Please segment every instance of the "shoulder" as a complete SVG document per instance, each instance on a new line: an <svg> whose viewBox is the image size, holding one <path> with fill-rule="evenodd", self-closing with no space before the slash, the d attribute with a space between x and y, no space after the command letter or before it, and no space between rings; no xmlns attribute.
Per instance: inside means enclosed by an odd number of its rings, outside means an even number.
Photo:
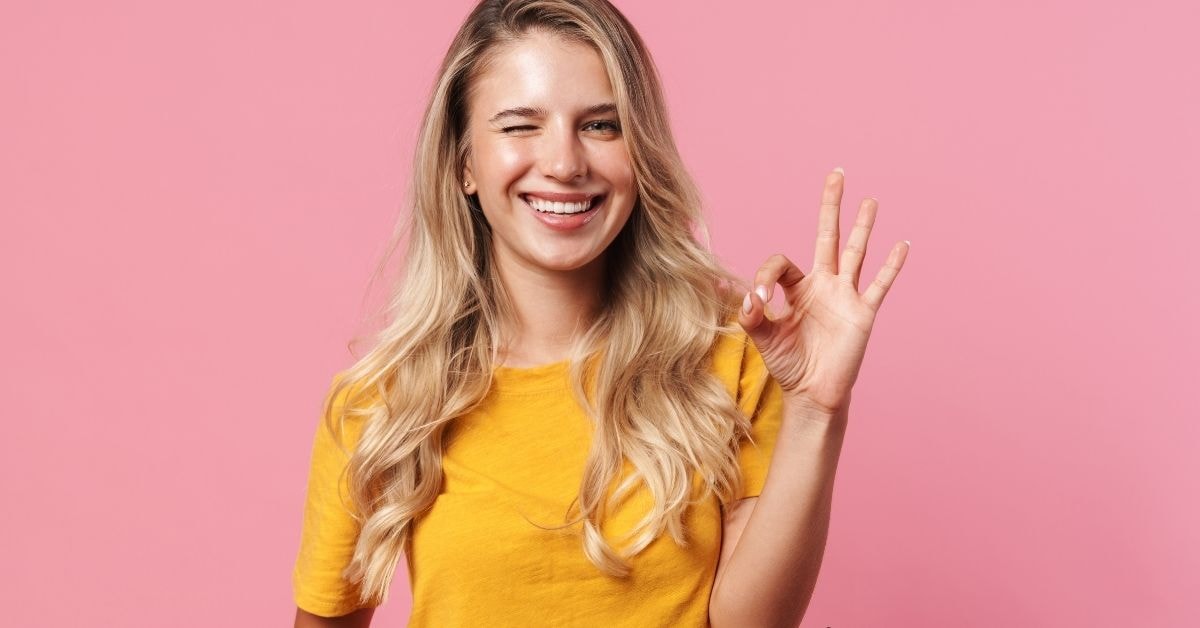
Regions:
<svg viewBox="0 0 1200 628"><path fill-rule="evenodd" d="M732 319L725 327L730 331L720 334L714 344L711 365L712 373L717 376L731 396L747 415L753 415L759 408L760 402L773 400L772 389L778 386L768 370L760 352L747 332L737 323L736 319Z"/></svg>
<svg viewBox="0 0 1200 628"><path fill-rule="evenodd" d="M730 323L731 331L719 334L713 346L711 366L713 372L725 385L732 395L739 391L740 385L747 375L757 377L761 360L751 338L735 320Z"/></svg>
<svg viewBox="0 0 1200 628"><path fill-rule="evenodd" d="M352 450L360 438L370 409L378 400L377 392L365 386L362 381L349 381L347 371L339 371L333 377L325 396L318 433L318 440L342 450Z"/></svg>

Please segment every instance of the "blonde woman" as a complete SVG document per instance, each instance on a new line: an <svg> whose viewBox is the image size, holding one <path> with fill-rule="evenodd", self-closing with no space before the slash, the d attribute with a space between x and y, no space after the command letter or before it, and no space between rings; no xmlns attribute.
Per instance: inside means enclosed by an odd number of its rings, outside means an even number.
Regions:
<svg viewBox="0 0 1200 628"><path fill-rule="evenodd" d="M799 623L815 586L827 534L832 487L855 382L877 309L904 262L908 245L898 242L874 282L860 295L859 272L877 204L867 200L839 257L838 218L844 175L836 170L824 181L814 265L807 275L781 254L768 257L750 286L723 269L692 233L701 224L698 195L676 152L654 63L632 25L606 0L484 0L468 16L445 57L424 118L414 168L405 273L390 303L388 322L365 357L334 378L314 441L301 545L293 576L298 626L368 626L404 555L412 584L412 626L781 626ZM768 317L765 304L778 291L781 306Z"/></svg>

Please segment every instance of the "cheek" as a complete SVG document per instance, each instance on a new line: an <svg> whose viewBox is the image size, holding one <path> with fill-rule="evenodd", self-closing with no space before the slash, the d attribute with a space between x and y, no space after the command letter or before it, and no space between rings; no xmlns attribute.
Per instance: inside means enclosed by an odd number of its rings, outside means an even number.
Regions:
<svg viewBox="0 0 1200 628"><path fill-rule="evenodd" d="M531 158L527 155L528 151L516 143L498 143L480 147L478 155L480 165L486 164L488 178L498 184L505 184L506 180L516 178L527 168Z"/></svg>
<svg viewBox="0 0 1200 628"><path fill-rule="evenodd" d="M612 187L614 193L619 196L619 205L614 216L622 226L632 213L633 207L636 203L637 194L636 181L632 165L627 155L622 154L614 157L603 164L603 176Z"/></svg>
<svg viewBox="0 0 1200 628"><path fill-rule="evenodd" d="M497 147L494 156L496 162L501 169L505 171L513 171L519 169L529 162L531 158L526 154L530 151L523 149L520 145L514 143Z"/></svg>
<svg viewBox="0 0 1200 628"><path fill-rule="evenodd" d="M610 184L626 193L631 193L634 186L634 176L632 164L627 153L622 149L599 156L595 163L597 167Z"/></svg>

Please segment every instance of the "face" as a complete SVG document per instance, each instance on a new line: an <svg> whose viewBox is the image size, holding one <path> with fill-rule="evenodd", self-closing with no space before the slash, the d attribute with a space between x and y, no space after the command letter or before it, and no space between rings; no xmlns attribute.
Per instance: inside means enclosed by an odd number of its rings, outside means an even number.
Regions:
<svg viewBox="0 0 1200 628"><path fill-rule="evenodd" d="M499 265L520 265L533 270L572 271L600 263L605 251L627 221L637 198L632 166L618 120L612 89L599 53L587 45L567 41L553 35L533 32L499 50L487 71L477 78L469 104L470 154L463 174L467 193L475 193L493 232L492 246Z"/></svg>

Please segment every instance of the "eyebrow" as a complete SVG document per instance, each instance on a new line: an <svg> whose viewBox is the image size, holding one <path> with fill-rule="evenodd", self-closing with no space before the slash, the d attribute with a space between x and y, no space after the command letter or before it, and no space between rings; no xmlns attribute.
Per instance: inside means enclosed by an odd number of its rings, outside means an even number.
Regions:
<svg viewBox="0 0 1200 628"><path fill-rule="evenodd" d="M494 115L489 119L489 123L494 123L501 119L508 117L530 117L534 118L547 116L547 112L543 109L535 107L522 106L505 109L499 112ZM584 110L584 115L593 115L611 113L615 113L617 109L616 105L612 103L601 103L589 107Z"/></svg>

